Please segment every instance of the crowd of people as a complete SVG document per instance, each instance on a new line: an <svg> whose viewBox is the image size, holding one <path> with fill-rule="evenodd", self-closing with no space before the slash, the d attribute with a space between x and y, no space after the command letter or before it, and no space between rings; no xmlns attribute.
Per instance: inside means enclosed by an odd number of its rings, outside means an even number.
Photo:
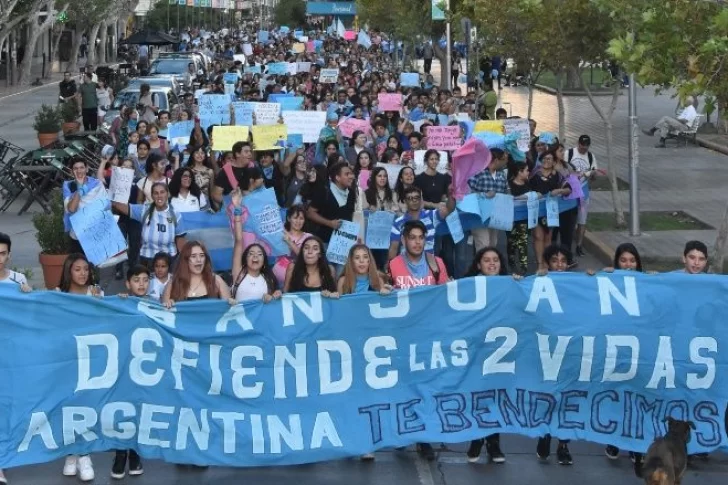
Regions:
<svg viewBox="0 0 728 485"><path fill-rule="evenodd" d="M294 93L304 97L303 110L326 112L326 124L315 144L274 150L256 150L255 139L238 140L229 152L212 150L213 127L202 127L192 84L180 104L167 111L125 105L110 129L114 144L103 151L96 173L89 174L88 160L76 157L72 162L73 179L63 186L67 228L74 242L73 253L66 260L58 291L104 298L92 267L68 222L70 215L107 190L113 166L132 168L137 174L128 202L112 203L128 245L128 267L116 266L116 278L126 280L127 296L157 300L166 307L201 299L223 299L232 305L253 301L271 302L290 292L319 292L330 299L353 293L373 292L386 295L399 289L443 284L451 279L482 275L520 278L528 274L571 271L579 262L588 212L588 197L579 200L577 206L559 214L559 227L549 227L545 216L531 229L521 220L505 233L489 227L474 227L458 242L449 234L439 234L437 228L456 209L450 159L443 161L441 152L428 147L428 126L458 125L466 138L464 120L503 119L509 115L490 101L493 85L463 92L457 83L451 91L437 86L430 75L417 87L402 87L399 82L399 70L382 48L379 34L371 33L371 48L317 32L323 42L317 52L294 52L295 35L272 31L269 42L257 42L253 29L208 36L193 28L183 49L199 49L218 56L207 78L189 77L208 93L225 94L224 74L237 74L234 97L247 101L266 101L271 94ZM575 181L587 185L598 170L589 135L580 136L575 147L567 148L553 133L536 133L536 121L530 120L531 148L523 153L506 136L488 146L491 162L467 181L469 191L487 199L501 193L524 199L529 192L552 197L568 197ZM279 206L285 209L285 241L291 253L275 259L269 256L266 245L245 233L245 196L263 188L274 189ZM204 244L185 237L179 221L190 211L227 212L235 242L230 273L217 271ZM325 249L344 220L366 225L366 212L387 211L394 213L389 249L371 249L359 241L351 247L345 264L329 263ZM264 66L275 61L312 62L311 72L270 76L246 73L246 66ZM32 291L24 277L8 268L11 239L0 233L0 283L15 284L23 291ZM110 475L116 479L143 473L142 461L133 450L117 451ZM705 244L693 240L684 249L685 273L696 274L706 271L708 252ZM469 461L477 461L483 446L493 463L506 461L497 434L472 442L467 453ZM615 252L612 270L644 271L638 250L631 244L621 244ZM93 480L94 470L89 456L72 456L67 458L62 474ZM195 120L188 144L172 146L167 136L169 122ZM378 93L402 93L404 101L401 111L379 111ZM368 127L344 138L339 125L348 117L368 121ZM340 69L337 84L323 84L317 79L323 67ZM556 454L559 464L573 464L567 441L559 441ZM537 455L546 460L550 453L550 435L538 440ZM431 444L419 443L417 449L428 461L436 458ZM244 63L235 59L247 43L253 50ZM382 164L400 164L395 182ZM415 152L425 149L423 166L415 164ZM620 450L608 446L607 455L614 459ZM497 246L505 238L505 255Z"/></svg>

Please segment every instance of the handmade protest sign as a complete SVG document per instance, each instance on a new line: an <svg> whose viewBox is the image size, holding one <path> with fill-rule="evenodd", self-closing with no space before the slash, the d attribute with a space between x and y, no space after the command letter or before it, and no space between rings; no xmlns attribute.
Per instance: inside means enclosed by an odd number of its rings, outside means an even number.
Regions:
<svg viewBox="0 0 728 485"><path fill-rule="evenodd" d="M367 134L371 130L371 126L369 120L362 120L354 118L346 118L339 123L339 128L342 135L347 138L353 138L353 131L361 131Z"/></svg>
<svg viewBox="0 0 728 485"><path fill-rule="evenodd" d="M329 262L337 264L345 264L348 257L349 251L354 244L356 244L360 229L360 225L350 221L341 221L341 225L338 229L334 230L327 248L326 256Z"/></svg>
<svg viewBox="0 0 728 485"><path fill-rule="evenodd" d="M424 157L427 150L415 150L413 161L415 174L417 175L425 171L426 165ZM436 169L437 173L447 173L448 161L448 155L447 151L439 151L440 157L438 165Z"/></svg>
<svg viewBox="0 0 728 485"><path fill-rule="evenodd" d="M326 112L320 111L284 111L281 114L290 133L302 134L304 143L313 143L317 142L321 129L326 125Z"/></svg>
<svg viewBox="0 0 728 485"><path fill-rule="evenodd" d="M351 30L348 30L344 32L344 39L348 41L355 40L357 36L357 34L356 32Z"/></svg>
<svg viewBox="0 0 728 485"><path fill-rule="evenodd" d="M251 102L234 102L230 104L232 107L235 125L246 126L251 126L254 124L253 119L253 114L255 110L255 103Z"/></svg>
<svg viewBox="0 0 728 485"><path fill-rule="evenodd" d="M241 141L245 142L248 140L249 130L249 126L234 126L215 126L213 129L213 150L222 151L227 151L232 150L233 145L237 142Z"/></svg>
<svg viewBox="0 0 728 485"><path fill-rule="evenodd" d="M506 231L512 230L514 219L514 203L513 196L507 194L497 193L493 199L493 206L489 221L489 227L494 229Z"/></svg>
<svg viewBox="0 0 728 485"><path fill-rule="evenodd" d="M503 121L504 134L509 135L514 133L518 136L517 143L518 149L523 152L528 152L530 148L531 135L529 122L528 119L507 119Z"/></svg>
<svg viewBox="0 0 728 485"><path fill-rule="evenodd" d="M292 47L292 51L297 54L304 53L305 51L305 43L299 42L298 43L294 43Z"/></svg>
<svg viewBox="0 0 728 485"><path fill-rule="evenodd" d="M432 126L427 129L427 145L428 149L443 150L455 150L462 145L459 126Z"/></svg>
<svg viewBox="0 0 728 485"><path fill-rule="evenodd" d="M270 304L256 301L230 307L226 301L211 299L177 303L171 311L152 301L134 298L80 298L60 292L21 293L10 285L0 285L0 326L8 343L0 354L0 371L8 382L0 388L0 401L13 407L0 422L0 433L6 442L0 451L0 467L6 468L53 461L69 455L135 448L143 458L220 466L277 466L332 460L420 442L464 443L491 433L517 434L534 438L549 434L558 439L578 439L641 452L666 431L666 416L692 420L696 427L687 446L688 454L725 450L728 444L724 420L728 399L727 355L728 337L720 329L727 309L728 279L721 275L646 274L618 271L611 274L550 273L517 281L510 276L476 277L391 294L361 293L327 300L318 293L287 294Z"/></svg>
<svg viewBox="0 0 728 485"><path fill-rule="evenodd" d="M480 120L475 123L474 129L474 133L485 132L490 132L500 134L504 134L504 120Z"/></svg>
<svg viewBox="0 0 728 485"><path fill-rule="evenodd" d="M280 104L280 111L292 111L301 110L303 106L304 101L304 97L300 96L285 96L277 99L275 102Z"/></svg>
<svg viewBox="0 0 728 485"><path fill-rule="evenodd" d="M129 201L131 190L134 180L135 170L130 168L113 167L109 188L109 195L112 201L123 203L129 203Z"/></svg>
<svg viewBox="0 0 728 485"><path fill-rule="evenodd" d="M238 79L238 74L236 73L224 73L223 78L224 83L227 84L236 84Z"/></svg>
<svg viewBox="0 0 728 485"><path fill-rule="evenodd" d="M261 30L262 31L258 31L258 42L264 43L268 42L269 38L269 33L270 32Z"/></svg>
<svg viewBox="0 0 728 485"><path fill-rule="evenodd" d="M321 69L319 76L319 82L324 83L335 84L338 80L339 73L339 69L331 68L327 68L325 69Z"/></svg>
<svg viewBox="0 0 728 485"><path fill-rule="evenodd" d="M276 63L270 63L266 65L266 72L270 75L284 75L288 73L288 62L278 62Z"/></svg>
<svg viewBox="0 0 728 485"><path fill-rule="evenodd" d="M246 65L244 68L244 72L247 74L262 74L262 67L259 65Z"/></svg>
<svg viewBox="0 0 728 485"><path fill-rule="evenodd" d="M546 207L547 227L559 227L559 198L547 194L545 206Z"/></svg>
<svg viewBox="0 0 728 485"><path fill-rule="evenodd" d="M300 73L309 73L311 69L311 62L299 62L301 61L297 62L297 71Z"/></svg>
<svg viewBox="0 0 728 485"><path fill-rule="evenodd" d="M230 124L230 97L227 95L207 94L200 97L198 101L199 113L201 124L205 129L212 124L219 125L225 125Z"/></svg>
<svg viewBox="0 0 728 485"><path fill-rule="evenodd" d="M295 62L289 62L287 65L287 74L291 75L295 75L298 73L297 68L297 63Z"/></svg>
<svg viewBox="0 0 728 485"><path fill-rule="evenodd" d="M376 211L370 211L367 219L365 244L371 249L388 249L390 245L390 238L392 227L395 217L393 212L378 210Z"/></svg>
<svg viewBox="0 0 728 485"><path fill-rule="evenodd" d="M279 103L272 103L254 102L255 125L270 125L277 124L280 118L281 106Z"/></svg>
<svg viewBox="0 0 728 485"><path fill-rule="evenodd" d="M400 73L400 85L403 87L420 87L420 82L419 73L414 72L406 73Z"/></svg>
<svg viewBox="0 0 728 485"><path fill-rule="evenodd" d="M539 193L531 191L527 193L527 228L531 229L535 228L538 223L539 207Z"/></svg>
<svg viewBox="0 0 728 485"><path fill-rule="evenodd" d="M477 194L477 199L479 207L479 211L482 223L486 223L490 218L494 209L494 198L489 198L482 194Z"/></svg>
<svg viewBox="0 0 728 485"><path fill-rule="evenodd" d="M400 111L402 108L402 95L399 93L378 93L378 107L380 111Z"/></svg>
<svg viewBox="0 0 728 485"><path fill-rule="evenodd" d="M285 146L287 139L287 129L286 125L280 124L274 125L255 125L251 127L251 130L253 138L253 146L255 151L278 150Z"/></svg>
<svg viewBox="0 0 728 485"><path fill-rule="evenodd" d="M243 199L243 205L249 214L243 226L244 230L255 234L258 240L265 243L267 253L271 256L282 256L290 253L290 249L283 239L284 228L274 189L268 188L253 191Z"/></svg>
<svg viewBox="0 0 728 485"><path fill-rule="evenodd" d="M79 208L70 218L71 226L89 261L93 264L98 265L127 249L126 242L110 209L110 200L105 198L99 198ZM123 202L128 202L128 198Z"/></svg>
<svg viewBox="0 0 728 485"><path fill-rule="evenodd" d="M299 134L288 133L287 137L286 146L287 147L294 150L299 148L303 148L304 146L303 136Z"/></svg>
<svg viewBox="0 0 728 485"><path fill-rule="evenodd" d="M185 146L188 144L191 132L194 128L194 120L187 120L185 121L180 121L168 124L168 141L171 147L180 146Z"/></svg>

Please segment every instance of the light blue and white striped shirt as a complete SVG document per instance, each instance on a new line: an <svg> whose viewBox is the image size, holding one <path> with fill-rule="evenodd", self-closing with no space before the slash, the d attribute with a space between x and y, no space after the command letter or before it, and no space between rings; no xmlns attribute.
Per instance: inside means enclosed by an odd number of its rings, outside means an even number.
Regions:
<svg viewBox="0 0 728 485"><path fill-rule="evenodd" d="M142 241L140 255L146 258L153 258L157 252L165 252L172 256L177 255L177 249L175 243L175 238L182 235L180 227L181 214L170 211L168 207L165 211L160 211L155 208L150 218L145 217L151 204L130 204L130 215L132 219L139 221L142 225L142 232L141 237Z"/></svg>

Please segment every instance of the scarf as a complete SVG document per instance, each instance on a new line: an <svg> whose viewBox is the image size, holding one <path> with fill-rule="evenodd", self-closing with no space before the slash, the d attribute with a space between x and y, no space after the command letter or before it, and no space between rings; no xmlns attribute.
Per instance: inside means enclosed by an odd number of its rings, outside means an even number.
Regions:
<svg viewBox="0 0 728 485"><path fill-rule="evenodd" d="M369 276L357 276L354 291L354 293L361 293L368 292L370 287L369 280Z"/></svg>
<svg viewBox="0 0 728 485"><path fill-rule="evenodd" d="M406 254L403 257L409 272L413 277L421 279L426 278L429 274L430 269L427 263L426 256L424 252L421 256L419 261L414 262L409 259Z"/></svg>
<svg viewBox="0 0 728 485"><path fill-rule="evenodd" d="M337 202L339 207L345 206L347 202L349 194L349 189L340 189L334 182L330 182L330 189L335 198Z"/></svg>

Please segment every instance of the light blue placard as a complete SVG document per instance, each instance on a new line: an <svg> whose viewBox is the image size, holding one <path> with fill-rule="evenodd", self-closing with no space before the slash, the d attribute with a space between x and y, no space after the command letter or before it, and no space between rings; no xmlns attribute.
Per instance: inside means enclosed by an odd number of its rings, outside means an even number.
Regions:
<svg viewBox="0 0 728 485"><path fill-rule="evenodd" d="M437 122L439 126L446 126L450 123L450 119L449 115L444 115L438 114L437 117Z"/></svg>
<svg viewBox="0 0 728 485"><path fill-rule="evenodd" d="M456 204L457 209L464 212L475 214L481 214L479 199L482 197L477 194L466 194L460 202L459 200ZM488 212L488 216L486 219L490 216Z"/></svg>
<svg viewBox="0 0 728 485"><path fill-rule="evenodd" d="M527 219L527 226L529 230L535 228L538 223L539 207L539 194L532 191L527 193L527 212L528 210Z"/></svg>
<svg viewBox="0 0 728 485"><path fill-rule="evenodd" d="M262 73L262 69L260 65L255 65L251 66L247 65L243 68L245 73L254 74L260 74Z"/></svg>
<svg viewBox="0 0 728 485"><path fill-rule="evenodd" d="M201 124L205 129L212 124L217 125L230 125L230 105L231 101L229 95L206 94L201 96L198 101L199 113Z"/></svg>
<svg viewBox="0 0 728 485"><path fill-rule="evenodd" d="M448 228L453 239L455 243L457 243L464 239L464 234L459 215L457 211L454 211L448 215L445 220Z"/></svg>
<svg viewBox="0 0 728 485"><path fill-rule="evenodd" d="M287 26L281 26L279 30L280 32L284 34L288 34L290 32L290 28Z"/></svg>
<svg viewBox="0 0 728 485"><path fill-rule="evenodd" d="M50 291L25 294L12 285L0 285L0 324L6 344L0 354L1 401L12 408L0 422L0 467L9 468L53 461L68 455L101 453L113 449L136 449L144 459L203 465L247 467L276 466L328 461L421 442L465 443L492 433L517 434L533 438L550 434L556 439L577 439L642 452L666 430L665 416L692 420L696 427L687 445L688 454L726 450L725 412L728 401L728 364L728 337L721 327L728 310L728 279L723 275L646 274L620 271L610 274L552 273L516 281L509 276L469 278L383 297L373 292L326 299L318 293L287 294L273 302L252 301L232 307L224 300L178 301L170 311L151 300L85 297ZM84 421L88 428L83 434L69 431Z"/></svg>
<svg viewBox="0 0 728 485"><path fill-rule="evenodd" d="M360 229L360 225L350 221L342 221L339 229L334 230L328 246L326 255L330 263L345 264L348 257L349 251L354 244L356 244Z"/></svg>
<svg viewBox="0 0 728 485"><path fill-rule="evenodd" d="M89 261L93 264L98 265L123 251L127 248L126 242L111 212L109 199L105 198L95 200L80 208L70 216L70 223Z"/></svg>
<svg viewBox="0 0 728 485"><path fill-rule="evenodd" d="M287 140L286 144L287 148L294 150L304 147L303 136L302 134L295 134L289 133L287 136Z"/></svg>
<svg viewBox="0 0 728 485"><path fill-rule="evenodd" d="M283 239L284 228L274 188L257 189L243 198L244 209L249 213L247 219L243 225L244 230L255 234L266 248L268 254L272 256L281 256L290 254L290 249Z"/></svg>
<svg viewBox="0 0 728 485"><path fill-rule="evenodd" d="M493 206L489 222L489 227L498 230L509 231L512 229L514 220L514 204L512 195L497 193L493 199Z"/></svg>
<svg viewBox="0 0 728 485"><path fill-rule="evenodd" d="M238 80L238 74L236 73L225 73L223 76L223 80L225 84L236 84Z"/></svg>
<svg viewBox="0 0 728 485"><path fill-rule="evenodd" d="M267 31L259 31L258 34L258 41L262 43L264 43L268 42L269 38L269 32Z"/></svg>
<svg viewBox="0 0 728 485"><path fill-rule="evenodd" d="M490 218L493 210L494 202L494 198L488 198L481 194L478 194L477 197L478 197L479 211L481 217L481 221L484 223Z"/></svg>
<svg viewBox="0 0 728 485"><path fill-rule="evenodd" d="M232 104L235 121L235 125L240 126L246 126L250 127L253 126L253 115L255 108L255 104L252 102L233 102Z"/></svg>
<svg viewBox="0 0 728 485"><path fill-rule="evenodd" d="M396 215L392 212L379 210L375 211L371 211L367 219L366 234L365 244L371 249L388 249L390 245L390 239L393 223Z"/></svg>
<svg viewBox="0 0 728 485"><path fill-rule="evenodd" d="M273 93L268 96L268 102L275 103L279 103L281 98L294 97L293 93Z"/></svg>
<svg viewBox="0 0 728 485"><path fill-rule="evenodd" d="M420 87L419 73L404 73L404 72L400 74L400 85L404 87Z"/></svg>
<svg viewBox="0 0 728 485"><path fill-rule="evenodd" d="M186 121L180 121L168 124L168 139L172 140L178 138L185 138L189 139L191 133L194 128L194 120L188 120Z"/></svg>
<svg viewBox="0 0 728 485"><path fill-rule="evenodd" d="M548 227L559 227L559 198L548 195L546 199L546 211L547 223Z"/></svg>
<svg viewBox="0 0 728 485"><path fill-rule="evenodd" d="M283 97L279 97L276 101L270 101L279 103L281 107L281 111L296 111L301 110L304 102L304 97L296 96L287 96Z"/></svg>
<svg viewBox="0 0 728 485"><path fill-rule="evenodd" d="M274 75L286 75L288 72L288 63L284 62L279 62L275 63L271 63L266 65L267 69L267 74Z"/></svg>

